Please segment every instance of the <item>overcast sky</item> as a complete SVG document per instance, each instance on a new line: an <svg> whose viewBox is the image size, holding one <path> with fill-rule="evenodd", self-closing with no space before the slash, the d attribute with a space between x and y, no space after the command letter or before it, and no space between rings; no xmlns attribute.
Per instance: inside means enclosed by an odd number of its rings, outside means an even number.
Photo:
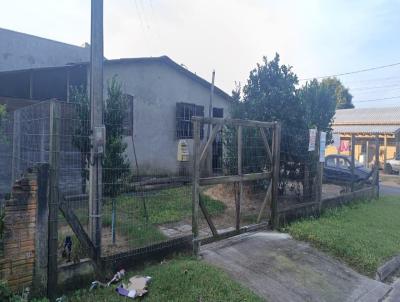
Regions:
<svg viewBox="0 0 400 302"><path fill-rule="evenodd" d="M212 70L216 69L216 85L230 93L234 86L235 81L244 84L251 69L266 56L271 59L277 51L280 55L282 63L291 65L300 79L334 74L400 62L400 41L398 32L400 27L400 1L364 0L355 1L341 0L300 1L278 0L197 0L104 0L105 54L106 58L142 57L166 55L206 79L210 81ZM10 29L78 45L90 41L90 0L0 0L0 27ZM344 84L349 87L357 107L368 107L400 105L400 97L391 100L369 101L400 96L400 65L394 67L342 77Z"/></svg>

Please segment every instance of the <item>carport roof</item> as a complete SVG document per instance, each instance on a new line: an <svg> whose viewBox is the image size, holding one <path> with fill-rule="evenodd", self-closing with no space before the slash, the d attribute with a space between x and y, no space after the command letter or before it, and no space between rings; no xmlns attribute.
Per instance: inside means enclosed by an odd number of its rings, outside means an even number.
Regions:
<svg viewBox="0 0 400 302"><path fill-rule="evenodd" d="M400 132L400 107L385 107L383 108L361 108L337 110L335 116L332 128L334 133L357 133L380 134L391 134Z"/></svg>
<svg viewBox="0 0 400 302"><path fill-rule="evenodd" d="M334 125L332 126L333 130L333 133L352 133L356 134L357 133L378 134L391 134L400 132L400 125Z"/></svg>

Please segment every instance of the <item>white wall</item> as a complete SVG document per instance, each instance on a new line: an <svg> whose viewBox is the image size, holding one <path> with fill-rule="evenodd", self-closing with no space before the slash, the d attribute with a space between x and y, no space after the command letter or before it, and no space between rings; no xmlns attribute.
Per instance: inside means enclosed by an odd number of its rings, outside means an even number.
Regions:
<svg viewBox="0 0 400 302"><path fill-rule="evenodd" d="M193 103L197 105L203 105L205 116L208 116L208 108L210 96L210 89L204 86L166 64L157 62L106 64L104 68L104 79L106 84L115 74L121 83L124 93L134 95L134 113L133 124L135 145L141 173L150 174L174 174L178 172L177 151L178 140L176 136L176 102ZM228 117L230 112L230 101L229 101L215 93L213 107L224 108L224 117ZM131 139L127 137L128 147L128 155L133 166L134 163ZM188 139L191 155L193 139ZM105 85L105 98L107 85Z"/></svg>

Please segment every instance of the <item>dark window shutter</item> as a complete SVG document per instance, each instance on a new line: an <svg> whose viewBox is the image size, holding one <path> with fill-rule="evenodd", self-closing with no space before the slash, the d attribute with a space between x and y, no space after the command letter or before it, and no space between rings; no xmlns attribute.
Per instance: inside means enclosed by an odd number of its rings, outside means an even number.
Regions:
<svg viewBox="0 0 400 302"><path fill-rule="evenodd" d="M213 117L218 118L223 118L223 108L213 108Z"/></svg>

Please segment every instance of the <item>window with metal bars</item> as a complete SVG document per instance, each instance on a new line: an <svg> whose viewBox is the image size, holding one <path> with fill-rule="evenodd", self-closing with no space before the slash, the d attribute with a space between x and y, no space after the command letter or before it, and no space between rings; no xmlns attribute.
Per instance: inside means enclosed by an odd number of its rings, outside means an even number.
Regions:
<svg viewBox="0 0 400 302"><path fill-rule="evenodd" d="M192 116L204 116L204 106L197 105L188 103L176 103L176 137L179 139L193 139L193 131ZM202 139L204 135L204 130L202 126L200 132L200 138Z"/></svg>

